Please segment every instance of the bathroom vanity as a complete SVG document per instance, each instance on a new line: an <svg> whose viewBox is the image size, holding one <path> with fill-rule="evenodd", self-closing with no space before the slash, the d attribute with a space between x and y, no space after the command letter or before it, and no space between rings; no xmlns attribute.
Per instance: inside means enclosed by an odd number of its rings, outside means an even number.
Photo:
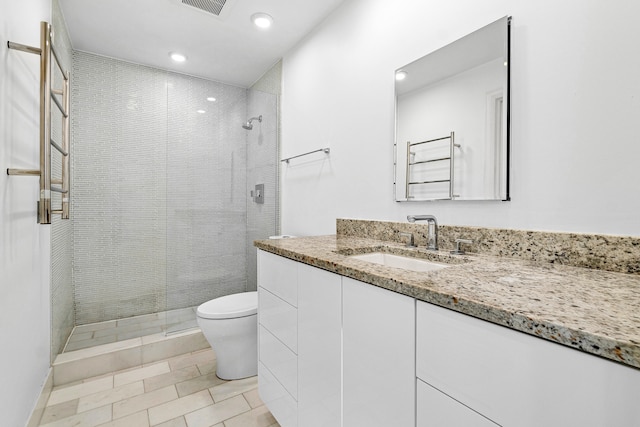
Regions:
<svg viewBox="0 0 640 427"><path fill-rule="evenodd" d="M339 426L517 426L640 425L640 325L637 312L640 301L640 276L481 255L463 256L409 249L398 243L339 235L256 242L258 250L259 320L259 390L262 398L282 427ZM350 255L379 251L421 258L446 264L445 268L422 273L358 260Z"/></svg>

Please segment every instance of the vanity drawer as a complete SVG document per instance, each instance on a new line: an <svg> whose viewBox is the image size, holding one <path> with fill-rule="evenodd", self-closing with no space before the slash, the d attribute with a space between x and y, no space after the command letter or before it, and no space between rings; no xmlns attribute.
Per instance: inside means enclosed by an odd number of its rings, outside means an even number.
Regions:
<svg viewBox="0 0 640 427"><path fill-rule="evenodd" d="M417 382L417 397L416 401L417 409L417 418L416 427L422 427L442 426L453 427L497 427L498 425L476 412L465 406L448 396L418 379Z"/></svg>
<svg viewBox="0 0 640 427"><path fill-rule="evenodd" d="M640 408L636 402L640 392L640 370L626 366L463 314L419 301L417 305L416 333L417 343L416 374L421 380L500 425L526 427L569 425L611 426L616 425L640 425Z"/></svg>
<svg viewBox="0 0 640 427"><path fill-rule="evenodd" d="M297 427L297 403L293 398L267 368L262 363L258 363L258 374L259 378L258 389L260 397L275 418L282 427Z"/></svg>
<svg viewBox="0 0 640 427"><path fill-rule="evenodd" d="M289 259L263 251L258 250L258 286L268 290L288 303L297 308L298 293L297 290L297 268L298 263Z"/></svg>
<svg viewBox="0 0 640 427"><path fill-rule="evenodd" d="M259 337L260 349L259 356L260 360L278 380L293 397L297 401L297 385L298 381L297 374L297 355L293 352L265 328L262 326L259 327Z"/></svg>
<svg viewBox="0 0 640 427"><path fill-rule="evenodd" d="M297 309L291 305L262 287L258 287L259 297L259 318L260 324L270 332L296 354L298 353L297 348Z"/></svg>

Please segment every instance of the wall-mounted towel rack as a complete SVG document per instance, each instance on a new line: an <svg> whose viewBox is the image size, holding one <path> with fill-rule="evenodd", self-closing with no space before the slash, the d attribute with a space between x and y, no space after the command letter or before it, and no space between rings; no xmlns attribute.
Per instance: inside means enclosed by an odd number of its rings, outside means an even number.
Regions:
<svg viewBox="0 0 640 427"><path fill-rule="evenodd" d="M324 152L325 154L329 154L330 152L330 148L326 147L328 148L323 148L315 150L305 153L290 157L281 160L281 162L284 162L289 163L290 160L296 158L304 156L318 152Z"/></svg>
<svg viewBox="0 0 640 427"><path fill-rule="evenodd" d="M406 187L405 194L407 199L413 198L410 194L410 186L415 185L422 185L433 184L449 182L449 194L448 199L453 199L458 196L454 194L454 148L459 148L460 144L455 144L455 134L453 131L447 136L414 143L407 141L406 170ZM449 161L449 172L448 179L437 179L417 181L411 181L411 168L417 165L428 165L444 161ZM412 157L416 153L411 151L411 148L419 145L432 143L449 140L449 152L448 156L440 156L432 158L428 158L417 161L412 161Z"/></svg>
<svg viewBox="0 0 640 427"><path fill-rule="evenodd" d="M69 78L69 72L64 70L51 40L52 29L50 24L46 22L41 22L40 48L33 47L9 41L7 43L8 48L40 56L40 166L40 170L7 168L7 174L15 176L40 176L40 197L38 203L38 224L51 224L51 214L60 214L62 219L69 219L70 185L70 148L69 133L70 129ZM59 144L51 138L51 100L61 112L62 120L62 140ZM62 156L62 173L61 179L52 179L51 172L51 149L52 145ZM63 78L62 89L55 89L51 88L52 74L51 68L52 56ZM62 207L54 210L51 203L51 192L62 193ZM58 188L52 184L60 185Z"/></svg>

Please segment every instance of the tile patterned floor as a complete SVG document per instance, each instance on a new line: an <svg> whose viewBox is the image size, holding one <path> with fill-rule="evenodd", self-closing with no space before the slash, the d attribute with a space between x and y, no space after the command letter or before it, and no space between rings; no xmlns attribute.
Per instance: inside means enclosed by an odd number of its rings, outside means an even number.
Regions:
<svg viewBox="0 0 640 427"><path fill-rule="evenodd" d="M74 328L63 351L68 352L96 346L164 332L174 332L197 327L196 314L197 307L186 308L102 322L78 326Z"/></svg>
<svg viewBox="0 0 640 427"><path fill-rule="evenodd" d="M280 427L258 396L256 377L233 381L220 380L215 374L216 359L213 350L207 349L171 358L150 364L55 387L50 396L40 423L40 427L152 427Z"/></svg>

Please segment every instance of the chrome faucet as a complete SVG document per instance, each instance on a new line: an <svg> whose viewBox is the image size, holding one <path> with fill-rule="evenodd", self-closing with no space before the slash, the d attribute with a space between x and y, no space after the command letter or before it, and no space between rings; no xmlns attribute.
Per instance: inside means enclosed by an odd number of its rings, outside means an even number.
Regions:
<svg viewBox="0 0 640 427"><path fill-rule="evenodd" d="M431 215L408 215L407 220L411 223L418 221L428 221L427 249L437 251L438 249L438 226L437 221L435 216Z"/></svg>

